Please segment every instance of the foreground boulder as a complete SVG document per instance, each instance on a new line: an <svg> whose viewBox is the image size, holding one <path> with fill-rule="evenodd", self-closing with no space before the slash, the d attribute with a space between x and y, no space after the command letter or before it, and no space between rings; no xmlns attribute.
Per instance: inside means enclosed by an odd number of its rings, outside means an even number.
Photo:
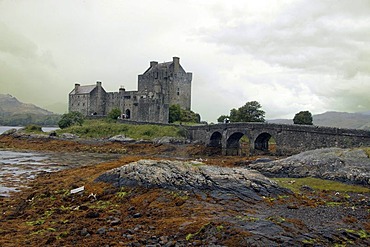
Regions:
<svg viewBox="0 0 370 247"><path fill-rule="evenodd" d="M255 169L267 175L287 177L316 177L320 178L360 184L365 185L370 185L370 160L364 149L351 149L329 148L304 152L287 158L271 162L250 164L249 168Z"/></svg>
<svg viewBox="0 0 370 247"><path fill-rule="evenodd" d="M288 192L284 189L278 187L276 183L272 181L258 172L241 168L232 168L218 167L205 165L199 162L188 162L161 160L162 161L146 160L140 160L140 161L128 164L105 173L98 177L96 181L101 181L111 183L118 187L127 186L142 186L148 188L164 188L174 190L181 190L190 191L196 193L206 193L216 198L225 199L237 198L245 200L261 200L261 196L269 196Z"/></svg>

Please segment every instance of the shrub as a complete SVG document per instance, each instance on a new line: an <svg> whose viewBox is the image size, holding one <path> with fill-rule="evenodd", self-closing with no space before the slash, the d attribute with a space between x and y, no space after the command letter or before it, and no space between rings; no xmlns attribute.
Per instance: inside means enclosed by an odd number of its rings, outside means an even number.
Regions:
<svg viewBox="0 0 370 247"><path fill-rule="evenodd" d="M42 129L42 127L38 125L30 124L32 125L28 125L23 129L27 132L43 132Z"/></svg>
<svg viewBox="0 0 370 247"><path fill-rule="evenodd" d="M108 114L108 118L111 119L115 120L121 116L121 110L117 108L113 108Z"/></svg>
<svg viewBox="0 0 370 247"><path fill-rule="evenodd" d="M63 114L62 117L58 123L58 126L62 129L78 124L78 125L82 126L82 125L84 121L84 116L79 112L69 112L71 113Z"/></svg>

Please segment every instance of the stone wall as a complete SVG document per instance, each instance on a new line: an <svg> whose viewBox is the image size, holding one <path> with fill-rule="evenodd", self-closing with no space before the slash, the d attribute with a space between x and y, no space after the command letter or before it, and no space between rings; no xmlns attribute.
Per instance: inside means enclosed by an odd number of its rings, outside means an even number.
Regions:
<svg viewBox="0 0 370 247"><path fill-rule="evenodd" d="M191 108L191 88L192 74L190 73L176 73L173 78L170 78L169 85L169 104L172 105L178 104L182 108L188 110L192 109Z"/></svg>
<svg viewBox="0 0 370 247"><path fill-rule="evenodd" d="M169 108L168 104L164 104L162 100L160 99L142 98L138 98L136 104L135 102L132 111L132 113L134 117L131 119L138 121L148 122L159 123L168 123L168 116Z"/></svg>
<svg viewBox="0 0 370 247"><path fill-rule="evenodd" d="M69 98L69 112L80 112L84 115L86 116L89 114L90 104L90 96L89 94L75 95L71 95L70 93Z"/></svg>
<svg viewBox="0 0 370 247"><path fill-rule="evenodd" d="M297 125L269 124L265 123L235 123L231 124L219 124L204 126L199 126L187 127L189 134L189 138L193 141L198 141L210 146L211 135L217 132L221 134L221 144L223 149L228 149L228 140L233 137L235 133L240 133L240 135L235 135L239 138L244 135L249 138L251 153L255 151L258 138L262 136L271 136L276 142L277 150L275 151L279 154L293 154L308 150L327 147L339 147L346 148L351 147L370 146L370 131L351 129L345 129L324 127Z"/></svg>

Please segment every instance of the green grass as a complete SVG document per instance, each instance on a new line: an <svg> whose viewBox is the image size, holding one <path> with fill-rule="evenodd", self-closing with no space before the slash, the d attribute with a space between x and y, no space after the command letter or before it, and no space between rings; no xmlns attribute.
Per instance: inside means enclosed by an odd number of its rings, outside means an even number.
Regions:
<svg viewBox="0 0 370 247"><path fill-rule="evenodd" d="M201 125L201 126L205 125L205 124L193 122L186 122L176 121L172 123L177 125L192 126L197 126Z"/></svg>
<svg viewBox="0 0 370 247"><path fill-rule="evenodd" d="M42 127L38 125L32 124L25 126L22 130L23 132L28 133L38 134L45 133L42 131Z"/></svg>
<svg viewBox="0 0 370 247"><path fill-rule="evenodd" d="M370 189L359 185L351 185L339 182L321 179L317 178L308 177L306 178L273 178L281 187L287 188L295 192L299 192L301 187L304 185L306 185L312 188L317 191L321 191L325 190L329 191L344 192L367 193L369 193Z"/></svg>
<svg viewBox="0 0 370 247"><path fill-rule="evenodd" d="M364 147L362 148L366 153L370 158L370 147Z"/></svg>
<svg viewBox="0 0 370 247"><path fill-rule="evenodd" d="M172 126L146 125L137 125L123 124L101 120L86 120L82 126L75 125L68 128L56 131L58 134L65 133L71 133L83 138L106 138L111 137L117 135L124 135L131 138L135 139L139 139L150 140L160 137L168 136L173 137L181 137L183 134L180 127Z"/></svg>

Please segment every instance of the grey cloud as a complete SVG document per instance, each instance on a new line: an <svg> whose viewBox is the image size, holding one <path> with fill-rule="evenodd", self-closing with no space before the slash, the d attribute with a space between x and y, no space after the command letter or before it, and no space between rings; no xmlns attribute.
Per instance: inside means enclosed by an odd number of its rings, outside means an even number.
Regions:
<svg viewBox="0 0 370 247"><path fill-rule="evenodd" d="M369 1L302 1L301 3L290 8L279 15L271 22L261 23L251 22L242 22L232 27L224 26L207 32L206 37L207 41L228 46L251 55L269 64L295 69L302 69L317 73L340 74L348 79L360 74L370 75L370 69L366 65L370 63L370 56L365 55L370 53L370 20L367 14L370 9Z"/></svg>
<svg viewBox="0 0 370 247"><path fill-rule="evenodd" d="M52 90L58 91L60 88L60 80L55 72L55 66L51 52L47 51L45 52L40 50L36 44L23 35L9 29L4 23L0 22L0 50L0 93L9 93L17 97L21 100L26 102L30 102L42 105L50 104L50 101L55 99L55 95L46 92Z"/></svg>
<svg viewBox="0 0 370 247"><path fill-rule="evenodd" d="M10 30L4 23L0 22L0 31L1 35L0 44L0 52L2 53L6 53L10 55L25 58L33 58L36 56L37 46L32 42L26 39L25 37Z"/></svg>
<svg viewBox="0 0 370 247"><path fill-rule="evenodd" d="M1 22L0 23L0 33L2 38L0 40L0 54L4 56L20 59L26 59L33 60L32 64L35 62L49 66L55 66L52 55L50 51L41 51L36 44L21 34L15 32L11 30L8 26Z"/></svg>

